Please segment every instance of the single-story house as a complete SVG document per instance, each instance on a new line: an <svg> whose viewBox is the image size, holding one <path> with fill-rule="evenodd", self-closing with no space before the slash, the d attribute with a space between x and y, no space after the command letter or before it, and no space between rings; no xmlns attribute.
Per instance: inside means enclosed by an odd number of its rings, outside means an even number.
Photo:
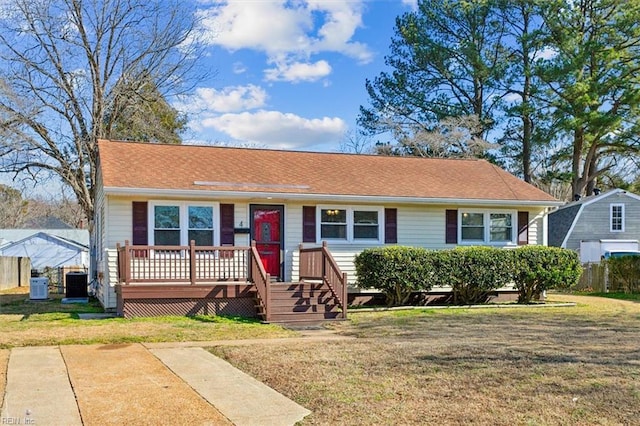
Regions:
<svg viewBox="0 0 640 426"><path fill-rule="evenodd" d="M640 196L622 189L614 189L603 193L599 193L578 199L550 212L548 220L548 241L550 246L556 246L578 251L582 262L599 262L605 251L610 250L638 250L638 241L640 237Z"/></svg>
<svg viewBox="0 0 640 426"><path fill-rule="evenodd" d="M436 249L450 248L460 245L489 245L508 248L526 244L547 244L547 212L561 202L487 161L475 159L436 159L183 145L171 145L100 140L94 225L99 283L98 298L106 308L115 308L125 316L165 313L225 312L256 313L252 301L240 306L238 299L249 298L258 290L258 299L273 297L282 290L277 283L286 283L292 290L301 279L335 280L330 296L336 297L339 312L346 308L347 292L355 292L354 255L368 247L398 244ZM298 302L297 309L321 309L306 299ZM259 314L265 302L275 308L276 303L260 301ZM268 275L270 285L257 283ZM203 298L217 299L213 303L203 302Z"/></svg>
<svg viewBox="0 0 640 426"><path fill-rule="evenodd" d="M54 268L69 266L89 266L89 231L81 229L1 229L0 234L0 256L27 257L31 259L31 265L32 269L42 270L47 267Z"/></svg>

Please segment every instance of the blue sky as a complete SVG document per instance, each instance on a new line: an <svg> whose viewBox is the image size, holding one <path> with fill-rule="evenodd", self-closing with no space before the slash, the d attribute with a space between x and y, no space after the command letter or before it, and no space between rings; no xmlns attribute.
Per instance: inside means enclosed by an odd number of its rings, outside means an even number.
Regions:
<svg viewBox="0 0 640 426"><path fill-rule="evenodd" d="M364 79L372 79L385 69L384 58L388 51L397 16L415 7L415 1L395 0L319 0L313 1L231 0L225 2L201 1L198 6L207 45L206 56L201 59L203 65L216 72L201 81L192 96L175 101L173 105L191 117L185 143L219 143L282 149L329 151L337 151L346 132L355 131L359 106L369 104Z"/></svg>

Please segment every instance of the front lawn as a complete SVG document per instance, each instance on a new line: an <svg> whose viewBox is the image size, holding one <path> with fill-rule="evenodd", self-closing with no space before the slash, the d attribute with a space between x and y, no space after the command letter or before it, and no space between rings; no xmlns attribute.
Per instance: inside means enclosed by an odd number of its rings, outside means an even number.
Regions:
<svg viewBox="0 0 640 426"><path fill-rule="evenodd" d="M313 411L302 424L484 424L488 425L609 424L635 424L640 415L640 304L592 297L553 295L553 301L578 301L578 307L534 309L424 310L366 313L351 313L351 322L335 325L340 333L356 337L353 341L306 343L285 342L266 346L219 346L210 350Z"/></svg>
<svg viewBox="0 0 640 426"><path fill-rule="evenodd" d="M586 296L603 297L612 299L625 300L636 301L640 301L640 293L627 293L609 292L605 293L601 292L596 292L592 293L578 293L578 294Z"/></svg>
<svg viewBox="0 0 640 426"><path fill-rule="evenodd" d="M278 326L262 324L258 321L249 319L205 316L185 317L160 317L127 319L119 318L80 320L78 314L103 312L100 306L95 300L88 304L61 304L62 295L52 294L50 301L29 301L28 287L0 292L0 349L21 346L109 343L197 341L289 337L297 333Z"/></svg>

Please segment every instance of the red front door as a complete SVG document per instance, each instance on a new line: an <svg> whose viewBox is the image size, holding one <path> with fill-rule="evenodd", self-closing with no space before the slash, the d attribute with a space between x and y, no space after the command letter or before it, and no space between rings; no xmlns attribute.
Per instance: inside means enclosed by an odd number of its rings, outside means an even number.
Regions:
<svg viewBox="0 0 640 426"><path fill-rule="evenodd" d="M281 258L283 222L283 206L265 206L251 205L252 225L252 237L256 242L256 246L261 258L266 271L273 279L281 279Z"/></svg>

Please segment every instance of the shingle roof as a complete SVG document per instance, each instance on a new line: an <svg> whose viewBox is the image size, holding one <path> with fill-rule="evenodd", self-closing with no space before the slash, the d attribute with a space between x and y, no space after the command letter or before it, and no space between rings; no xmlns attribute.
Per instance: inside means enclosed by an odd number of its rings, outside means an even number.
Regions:
<svg viewBox="0 0 640 426"><path fill-rule="evenodd" d="M445 199L529 201L557 204L557 200L544 192L528 184L489 162L482 160L437 159L269 150L187 145L170 145L99 140L101 174L104 186L109 188L185 190L334 195L398 197L433 199Z"/></svg>

